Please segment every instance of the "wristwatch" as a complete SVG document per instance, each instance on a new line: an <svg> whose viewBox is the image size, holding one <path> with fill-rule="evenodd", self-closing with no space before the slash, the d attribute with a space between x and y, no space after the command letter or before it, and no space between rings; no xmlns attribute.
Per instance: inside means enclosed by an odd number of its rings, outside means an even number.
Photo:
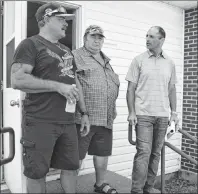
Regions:
<svg viewBox="0 0 198 194"><path fill-rule="evenodd" d="M89 115L88 111L80 111L82 117L84 115L90 116Z"/></svg>

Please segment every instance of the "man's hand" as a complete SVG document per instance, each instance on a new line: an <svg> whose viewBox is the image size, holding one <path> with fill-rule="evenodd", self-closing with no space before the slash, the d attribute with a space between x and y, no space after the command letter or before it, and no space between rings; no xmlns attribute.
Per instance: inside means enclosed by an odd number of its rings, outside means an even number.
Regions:
<svg viewBox="0 0 198 194"><path fill-rule="evenodd" d="M79 100L79 91L76 87L76 85L71 85L60 83L58 86L57 91L67 99L69 103L73 103Z"/></svg>
<svg viewBox="0 0 198 194"><path fill-rule="evenodd" d="M170 122L169 120L169 125L171 125L171 122L174 121L176 126L177 127L178 127L179 121L179 120L176 113L171 113Z"/></svg>
<svg viewBox="0 0 198 194"><path fill-rule="evenodd" d="M134 127L137 123L137 118L135 113L130 113L127 120L128 120L128 121L130 125L134 125Z"/></svg>
<svg viewBox="0 0 198 194"><path fill-rule="evenodd" d="M82 115L81 121L81 125L80 132L81 136L83 137L87 135L88 135L88 134L90 130L90 125L88 115Z"/></svg>

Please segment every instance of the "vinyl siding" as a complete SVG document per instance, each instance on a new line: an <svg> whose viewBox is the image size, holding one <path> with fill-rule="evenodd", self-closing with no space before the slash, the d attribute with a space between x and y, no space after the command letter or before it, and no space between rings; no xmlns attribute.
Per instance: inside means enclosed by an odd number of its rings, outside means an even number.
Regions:
<svg viewBox="0 0 198 194"><path fill-rule="evenodd" d="M177 88L177 112L178 110L181 126L182 120L182 108L183 78L183 11L179 9L160 2L144 1L139 2L135 1L127 1L123 2L119 1L112 2L98 1L87 1L85 2L79 2L83 9L82 34L88 25L95 24L99 25L104 29L106 38L102 49L111 59L111 64L114 70L119 76L121 83L119 96L117 100L117 109L118 115L114 122L113 149L113 153L109 160L108 170L113 171L119 174L130 178L133 164L133 159L136 151L135 147L128 143L128 129L127 116L128 112L127 108L126 99L127 82L125 81L125 77L132 60L135 56L145 51L145 37L148 30L151 26L157 25L161 26L165 29L167 36L163 48L166 53L172 58L176 65L177 77L178 81L176 86ZM180 167L180 156L168 148L166 148L166 173L176 172ZM80 174L86 174L94 171L92 158L91 156L87 156L84 161ZM172 144L181 149L181 134L175 134L170 141ZM160 174L160 168L158 173Z"/></svg>

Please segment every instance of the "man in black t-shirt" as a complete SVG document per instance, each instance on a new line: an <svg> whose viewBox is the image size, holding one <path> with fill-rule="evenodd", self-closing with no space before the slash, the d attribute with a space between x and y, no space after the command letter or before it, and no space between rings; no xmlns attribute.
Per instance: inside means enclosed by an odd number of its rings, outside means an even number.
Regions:
<svg viewBox="0 0 198 194"><path fill-rule="evenodd" d="M33 36L22 41L16 49L12 65L11 73L12 87L27 93L23 102L22 134L21 142L23 146L23 154L24 174L27 178L27 191L30 193L46 193L45 179L50 167L58 169L61 169L61 183L63 188L66 193L76 193L76 184L77 170L79 167L79 159L77 133L75 125L75 117L74 115L76 103L77 102L82 113L86 111L85 105L82 93L82 89L78 81L75 76L76 67L71 50L57 41L64 37L68 25L66 21L71 19L73 15L67 13L64 7L60 7L55 4L49 3L40 7L35 14L40 31L38 35ZM82 134L87 135L89 131L89 120L87 115L83 113L82 120Z"/></svg>

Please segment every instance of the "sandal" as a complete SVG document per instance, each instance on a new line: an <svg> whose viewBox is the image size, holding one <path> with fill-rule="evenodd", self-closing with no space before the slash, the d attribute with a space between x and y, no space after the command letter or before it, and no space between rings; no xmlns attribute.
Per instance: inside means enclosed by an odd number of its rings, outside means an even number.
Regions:
<svg viewBox="0 0 198 194"><path fill-rule="evenodd" d="M113 193L117 194L119 193L115 190L117 189L112 188L108 183L104 183L100 186L95 185L97 184L94 185L95 190L94 191L98 193L111 194L115 194ZM105 188L105 187L109 188L106 192L104 188Z"/></svg>

